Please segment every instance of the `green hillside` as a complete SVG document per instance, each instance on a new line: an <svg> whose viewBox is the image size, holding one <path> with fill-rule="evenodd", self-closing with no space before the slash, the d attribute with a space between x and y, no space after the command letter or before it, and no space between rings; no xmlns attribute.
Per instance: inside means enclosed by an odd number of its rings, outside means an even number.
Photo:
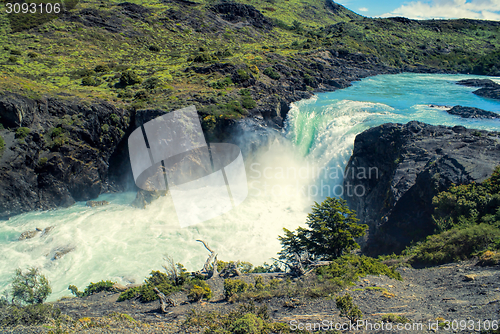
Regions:
<svg viewBox="0 0 500 334"><path fill-rule="evenodd" d="M6 14L3 9L0 15L0 90L20 92L33 98L48 94L67 93L84 98L101 98L118 103L133 104L138 107L149 106L172 107L194 95L210 97L228 94L236 87L218 71L205 74L185 69L220 63L234 64L243 69L242 76L251 75L258 81L267 82L277 76L262 73L263 69L278 62L276 55L292 60L301 59L308 61L313 53L326 50L343 53L359 53L376 57L380 63L400 69L426 67L466 73L489 74L500 74L495 64L500 63L500 26L499 22L466 20L440 21L415 21L404 19L377 19L365 18L327 0L241 0L237 2L253 6L258 12L249 7L239 12L224 12L224 5L234 5L234 2L171 0L137 0L125 3L118 1L66 0L64 9L58 14Z"/></svg>

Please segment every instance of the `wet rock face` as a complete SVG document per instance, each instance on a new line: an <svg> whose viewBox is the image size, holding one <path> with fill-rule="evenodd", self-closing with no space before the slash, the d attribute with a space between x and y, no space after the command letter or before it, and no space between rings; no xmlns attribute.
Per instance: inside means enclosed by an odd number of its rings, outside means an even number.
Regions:
<svg viewBox="0 0 500 334"><path fill-rule="evenodd" d="M400 251L412 241L419 240L432 233L434 228L431 217L433 211L432 198L453 184L465 184L482 181L489 177L500 161L500 139L497 133L469 129L459 126L454 127L434 126L414 121L407 124L397 124L389 123L367 130L356 137L353 153L348 164L344 181L344 196L351 209L356 210L360 223L369 224L369 233L361 243L364 251L373 255Z"/></svg>

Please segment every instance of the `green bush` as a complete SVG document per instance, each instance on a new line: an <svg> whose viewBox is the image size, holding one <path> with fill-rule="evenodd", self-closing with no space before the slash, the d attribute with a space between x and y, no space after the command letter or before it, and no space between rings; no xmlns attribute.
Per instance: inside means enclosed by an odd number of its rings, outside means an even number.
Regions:
<svg viewBox="0 0 500 334"><path fill-rule="evenodd" d="M85 297L104 291L116 292L117 291L114 287L115 282L114 282L107 280L108 281L101 280L100 282L94 283L91 282L85 289L83 292L79 291L77 287L71 284L68 288L76 297Z"/></svg>
<svg viewBox="0 0 500 334"><path fill-rule="evenodd" d="M212 297L212 293L211 289L208 284L204 281L200 280L196 280L190 283L192 284L191 288L189 289L188 296L188 300L191 302L195 302L199 301L203 299L208 300Z"/></svg>
<svg viewBox="0 0 500 334"><path fill-rule="evenodd" d="M242 293L247 291L249 287L247 283L240 279L225 279L224 282L224 292L226 299L228 299L234 295L238 293Z"/></svg>
<svg viewBox="0 0 500 334"><path fill-rule="evenodd" d="M3 138L3 137L0 136L0 150L4 148L5 146L5 142Z"/></svg>
<svg viewBox="0 0 500 334"><path fill-rule="evenodd" d="M13 300L22 304L42 304L52 291L48 279L40 273L39 269L35 268L30 268L27 272L23 273L21 269L17 269L14 277L12 281L12 292Z"/></svg>
<svg viewBox="0 0 500 334"><path fill-rule="evenodd" d="M158 78L154 77L150 77L143 82L143 87L149 90L155 89L157 87L161 85L161 80Z"/></svg>
<svg viewBox="0 0 500 334"><path fill-rule="evenodd" d="M19 127L16 131L15 136L16 138L21 140L27 137L30 132L30 129L26 127Z"/></svg>
<svg viewBox="0 0 500 334"><path fill-rule="evenodd" d="M98 86L103 82L98 78L88 76L83 78L81 84L84 86Z"/></svg>
<svg viewBox="0 0 500 334"><path fill-rule="evenodd" d="M109 126L108 124L104 124L101 126L101 130L105 133L107 133L109 130Z"/></svg>
<svg viewBox="0 0 500 334"><path fill-rule="evenodd" d="M210 83L209 86L215 89L223 89L229 86L234 85L230 76L226 76L226 77L222 79L215 82Z"/></svg>
<svg viewBox="0 0 500 334"><path fill-rule="evenodd" d="M130 70L121 73L119 84L123 87L138 84L142 82L142 78L135 73L137 72Z"/></svg>
<svg viewBox="0 0 500 334"><path fill-rule="evenodd" d="M53 139L57 137L61 137L64 133L64 130L60 127L55 127L57 128L52 128L49 132L49 137Z"/></svg>
<svg viewBox="0 0 500 334"><path fill-rule="evenodd" d="M278 333L289 333L289 325L278 323L272 323L268 313L267 305L256 307L253 303L240 305L238 309L226 313L218 312L200 312L192 311L185 320L183 327L190 328L195 327L199 329L203 329L205 333L232 334L230 333L245 334Z"/></svg>
<svg viewBox="0 0 500 334"><path fill-rule="evenodd" d="M109 72L110 70L108 66L109 65L98 65L94 68L94 72L98 73L102 73Z"/></svg>
<svg viewBox="0 0 500 334"><path fill-rule="evenodd" d="M39 159L38 164L40 166L42 166L46 164L48 160L48 158L47 157L43 157Z"/></svg>
<svg viewBox="0 0 500 334"><path fill-rule="evenodd" d="M61 311L48 304L38 304L23 306L11 304L13 305L8 305L0 306L0 326L7 326L11 327L20 326L35 326L47 323L52 319L59 318Z"/></svg>
<svg viewBox="0 0 500 334"><path fill-rule="evenodd" d="M361 311L358 306L353 303L353 299L351 295L347 293L344 295L336 298L336 306L340 312L340 316L343 316L349 319L352 323L356 323L360 319L361 319L363 315Z"/></svg>
<svg viewBox="0 0 500 334"><path fill-rule="evenodd" d="M401 316L393 314L387 314L382 317L382 321L384 322L399 323L403 324L412 322L411 321L411 320L403 316Z"/></svg>
<svg viewBox="0 0 500 334"><path fill-rule="evenodd" d="M250 74L246 71L243 69L239 69L237 72L237 73L239 77L242 81L245 81L250 79Z"/></svg>
<svg viewBox="0 0 500 334"><path fill-rule="evenodd" d="M272 79L277 80L281 79L280 78L280 74L273 69L272 67L268 67L262 72L266 75Z"/></svg>
<svg viewBox="0 0 500 334"><path fill-rule="evenodd" d="M233 324L231 329L231 333L238 334L247 334L262 333L264 326L264 320L260 318L256 315L252 313L247 313L241 317L236 319Z"/></svg>
<svg viewBox="0 0 500 334"><path fill-rule="evenodd" d="M8 59L9 62L13 63L17 63L19 61L18 57L14 56L9 56Z"/></svg>
<svg viewBox="0 0 500 334"><path fill-rule="evenodd" d="M243 107L247 109L251 109L255 108L257 104L256 103L251 96L245 96L241 99L242 105Z"/></svg>
<svg viewBox="0 0 500 334"><path fill-rule="evenodd" d="M370 257L364 256L351 255L349 254L334 260L327 266L323 266L316 269L316 272L320 279L328 279L333 281L340 286L344 286L349 285L356 281L361 277L369 275L384 275L394 279L402 280L401 275L393 269L382 263L378 260Z"/></svg>
<svg viewBox="0 0 500 334"><path fill-rule="evenodd" d="M406 251L410 256L409 262L419 264L429 264L436 265L464 260L469 258L491 246L498 247L500 238L500 229L485 223L464 228L455 228L436 235L429 236L425 241Z"/></svg>
<svg viewBox="0 0 500 334"><path fill-rule="evenodd" d="M448 230L455 227L465 227L483 222L499 227L500 217L500 167L497 167L490 178L486 180L481 184L472 183L467 185L458 185L450 187L447 191L442 192L433 198L433 203L435 210L433 217L436 224L436 232L440 232Z"/></svg>
<svg viewBox="0 0 500 334"><path fill-rule="evenodd" d="M125 291L121 293L117 300L119 302L131 299L139 296L141 288L139 287L133 287L135 288L130 288Z"/></svg>

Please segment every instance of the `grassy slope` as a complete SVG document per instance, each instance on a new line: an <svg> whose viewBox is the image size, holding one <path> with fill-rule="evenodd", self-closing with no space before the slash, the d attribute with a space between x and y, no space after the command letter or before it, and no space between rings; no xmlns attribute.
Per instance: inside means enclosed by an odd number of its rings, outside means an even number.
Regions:
<svg viewBox="0 0 500 334"><path fill-rule="evenodd" d="M272 52L291 57L305 57L302 52L317 49L335 49L374 55L387 64L396 67L423 65L453 71L499 74L497 69L488 65L481 67L478 63L499 64L500 28L485 21L457 20L453 21L399 22L388 19L372 19L364 18L342 7L328 7L324 0L240 0L239 2L253 5L278 25L269 32L247 26L242 28L222 27L206 7L215 1L199 0L192 6L173 1L133 0L150 10L141 20L124 15L118 0L105 1L84 0L66 15L82 16L79 11L86 8L99 10L104 20L118 16L118 32L111 32L100 27L90 27L74 20L57 18L30 29L23 30L28 21L0 12L0 44L0 90L16 91L32 96L64 92L84 98L100 97L107 100L142 106L146 104L169 108L195 93L202 96L216 96L221 91L210 87L210 83L220 79L219 73L204 75L183 71L189 66L202 65L188 60L200 53L200 47L212 55L221 50L229 50L230 56L221 56L206 63L221 61L239 64L266 66L271 62L266 56ZM142 78L155 77L161 79L161 85L146 98L134 98L135 93L144 88L138 85L126 90L114 87L122 70L134 69ZM101 84L95 87L82 86L82 77L89 76L99 78ZM107 64L112 70L102 73L88 72L98 64ZM301 23L298 29L292 29L295 20ZM233 89L231 85L221 92L226 94ZM150 51L151 46L158 47L157 51Z"/></svg>

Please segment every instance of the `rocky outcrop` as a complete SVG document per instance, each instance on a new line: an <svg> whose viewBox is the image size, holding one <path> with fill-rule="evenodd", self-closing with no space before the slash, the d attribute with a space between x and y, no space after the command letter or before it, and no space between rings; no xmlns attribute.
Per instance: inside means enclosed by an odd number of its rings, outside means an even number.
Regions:
<svg viewBox="0 0 500 334"><path fill-rule="evenodd" d="M34 210L43 210L69 206L78 201L94 199L100 194L118 188L110 181L109 168L111 159L119 143L125 135L133 112L120 109L104 101L89 102L77 100L64 100L51 98L36 100L26 98L15 94L7 93L0 96L0 116L2 122L8 129L0 130L2 137L6 138L6 146L0 154L0 219L5 219L11 216ZM20 126L26 127L26 136L22 138L14 138L13 132Z"/></svg>
<svg viewBox="0 0 500 334"><path fill-rule="evenodd" d="M46 235L51 231L52 231L54 227L52 226L51 226L44 229L36 228L35 230L31 231L26 231L22 233L18 239L20 241L24 240L31 239L40 234L41 237Z"/></svg>
<svg viewBox="0 0 500 334"><path fill-rule="evenodd" d="M446 190L453 184L467 184L473 182L480 182L489 177L500 161L500 140L498 133L469 129L459 126L452 127L434 126L414 121L407 124L385 124L365 131L356 137L353 153L346 168L344 183L344 195L351 209L356 210L360 223L369 224L369 234L361 242L364 252L373 255L400 251L412 241L416 241L433 232L434 228L431 217L433 212L432 199L438 192Z"/></svg>
<svg viewBox="0 0 500 334"><path fill-rule="evenodd" d="M463 118L479 118L496 119L500 119L500 115L496 113L477 108L471 107L466 107L458 105L446 111L450 114L459 116Z"/></svg>
<svg viewBox="0 0 500 334"><path fill-rule="evenodd" d="M110 203L107 201L87 201L86 204L87 206L92 207L96 207L108 205Z"/></svg>
<svg viewBox="0 0 500 334"><path fill-rule="evenodd" d="M473 93L479 96L494 99L500 99L500 85L493 81L488 79L468 79L462 80L457 82L457 84L471 87L482 87L474 92Z"/></svg>
<svg viewBox="0 0 500 334"><path fill-rule="evenodd" d="M220 14L224 20L232 23L245 22L254 26L258 28L271 29L274 25L270 20L266 18L263 14L254 7L250 5L236 3L230 2L224 2L212 6L210 9L216 13Z"/></svg>

